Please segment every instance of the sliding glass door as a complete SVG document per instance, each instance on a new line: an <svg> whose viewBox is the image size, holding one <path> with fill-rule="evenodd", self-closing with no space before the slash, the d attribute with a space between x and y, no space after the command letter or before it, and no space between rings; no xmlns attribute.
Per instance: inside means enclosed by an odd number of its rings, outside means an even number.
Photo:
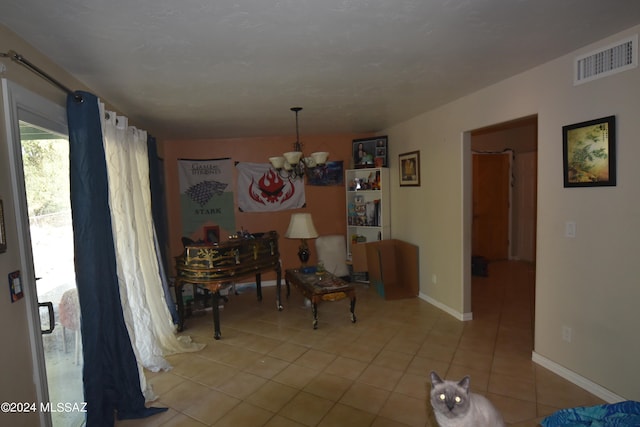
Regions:
<svg viewBox="0 0 640 427"><path fill-rule="evenodd" d="M69 191L69 145L67 135L65 109L3 79L3 92L8 99L7 124L10 135L12 177L14 192L18 196L15 202L22 263L21 273L30 316L29 322L34 363L37 375L38 408L42 425L79 427L84 424L80 314L75 283L73 237Z"/></svg>

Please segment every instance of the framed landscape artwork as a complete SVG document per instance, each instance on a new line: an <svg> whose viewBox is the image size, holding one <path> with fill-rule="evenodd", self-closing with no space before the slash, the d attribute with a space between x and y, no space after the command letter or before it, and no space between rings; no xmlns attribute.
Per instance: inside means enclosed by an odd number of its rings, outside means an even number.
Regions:
<svg viewBox="0 0 640 427"><path fill-rule="evenodd" d="M615 115L602 118L569 125L563 127L563 173L564 187L616 186L615 125Z"/></svg>

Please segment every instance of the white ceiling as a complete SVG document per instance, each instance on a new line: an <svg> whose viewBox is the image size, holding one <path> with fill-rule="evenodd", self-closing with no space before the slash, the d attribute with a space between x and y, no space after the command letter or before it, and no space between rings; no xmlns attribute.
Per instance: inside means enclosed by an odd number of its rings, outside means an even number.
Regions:
<svg viewBox="0 0 640 427"><path fill-rule="evenodd" d="M163 0L19 0L0 0L0 22L61 66L140 126L159 137L202 138L293 134L295 127L291 106L305 107L300 114L300 133L374 132L640 23L640 0Z"/></svg>

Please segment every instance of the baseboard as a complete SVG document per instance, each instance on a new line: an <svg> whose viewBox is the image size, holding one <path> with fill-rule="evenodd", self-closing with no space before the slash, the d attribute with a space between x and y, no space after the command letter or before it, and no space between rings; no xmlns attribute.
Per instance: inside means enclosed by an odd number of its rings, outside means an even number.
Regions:
<svg viewBox="0 0 640 427"><path fill-rule="evenodd" d="M615 403L628 400L597 384L539 354L534 351L532 354L532 361L547 369L572 383L594 395L609 403Z"/></svg>
<svg viewBox="0 0 640 427"><path fill-rule="evenodd" d="M261 281L261 287L270 287L275 286L277 285L277 281L275 279L273 280ZM246 282L240 282L236 283L236 286L240 287L241 286L255 286L256 282L254 281L248 281ZM281 286L285 286L284 280L281 280Z"/></svg>
<svg viewBox="0 0 640 427"><path fill-rule="evenodd" d="M461 313L436 300L421 292L419 294L419 298L431 304L444 311L458 320L463 321L469 321L473 319L473 316L471 312L467 313Z"/></svg>

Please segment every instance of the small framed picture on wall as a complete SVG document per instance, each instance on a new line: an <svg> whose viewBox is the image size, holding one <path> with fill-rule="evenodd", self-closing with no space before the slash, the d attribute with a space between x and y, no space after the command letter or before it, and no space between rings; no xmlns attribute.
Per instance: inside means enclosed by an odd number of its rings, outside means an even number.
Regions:
<svg viewBox="0 0 640 427"><path fill-rule="evenodd" d="M419 150L405 153L399 155L400 186L420 186L420 156Z"/></svg>

